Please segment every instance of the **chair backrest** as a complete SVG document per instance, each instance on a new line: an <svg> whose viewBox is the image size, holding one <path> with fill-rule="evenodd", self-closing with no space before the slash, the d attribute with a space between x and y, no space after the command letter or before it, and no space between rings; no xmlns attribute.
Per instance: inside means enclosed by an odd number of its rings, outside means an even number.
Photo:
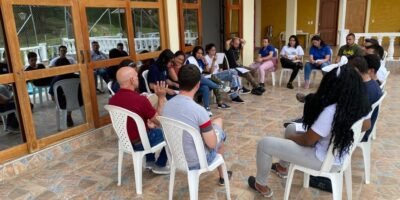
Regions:
<svg viewBox="0 0 400 200"><path fill-rule="evenodd" d="M81 107L79 104L79 95L78 95L80 84L80 79L78 78L68 78L70 79L65 79L57 81L53 86L54 95L57 108L61 110L61 108L59 104L59 100L60 98L58 95L58 91L57 93L58 88L61 88L64 94L66 102L66 105L65 110L66 110L70 111L79 109Z"/></svg>
<svg viewBox="0 0 400 200"><path fill-rule="evenodd" d="M194 58L196 57L190 56L186 59L185 64L187 62L196 66L197 66L201 73L202 71L203 73L203 70L199 65L196 59Z"/></svg>
<svg viewBox="0 0 400 200"><path fill-rule="evenodd" d="M385 89L388 77L390 75L390 71L386 71L388 72L386 73L384 81L381 83L380 87L382 91L385 91Z"/></svg>
<svg viewBox="0 0 400 200"><path fill-rule="evenodd" d="M378 101L377 101L371 106L372 108L371 113L372 113L377 109L381 108L382 103L387 94L387 92L384 92L382 96L380 97ZM368 140L370 140L373 134L372 133L374 133L376 130L377 125L376 127L376 125L379 118L379 113L380 113L378 110L377 114L374 124L372 124L372 127L371 134L369 136ZM371 115L372 117L372 114Z"/></svg>
<svg viewBox="0 0 400 200"><path fill-rule="evenodd" d="M111 96L115 95L115 93L112 89L112 87L113 81L109 81L107 84L107 87L111 95Z"/></svg>
<svg viewBox="0 0 400 200"><path fill-rule="evenodd" d="M340 171L342 171L342 172L347 168L349 163L351 159L351 156L361 139L362 135L361 136L361 131L364 119L362 118L353 124L351 128L352 129L354 134L353 135L354 140L353 143L349 149L349 155L345 157L345 158L341 167ZM329 145L329 146L325 160L324 160L320 171L323 172L329 173L335 161L335 157L333 153L332 152L334 144L333 143ZM336 150L335 155L338 155L338 152Z"/></svg>
<svg viewBox="0 0 400 200"><path fill-rule="evenodd" d="M142 76L144 80L146 89L147 91L147 93L152 93L149 87L148 80L147 81L148 77L148 74L149 70L146 70L142 72Z"/></svg>
<svg viewBox="0 0 400 200"><path fill-rule="evenodd" d="M130 152L134 152L131 142L128 135L127 124L128 118L133 119L137 126L137 127L143 148L145 151L151 149L149 142L145 125L141 117L135 113L121 107L117 106L109 105L105 105L104 108L109 112L113 127L118 137L119 141L119 147L126 151Z"/></svg>
<svg viewBox="0 0 400 200"><path fill-rule="evenodd" d="M224 58L224 61L226 64L227 69L229 70L230 68L229 62L227 57L225 53L217 53L218 56L222 56L223 54Z"/></svg>
<svg viewBox="0 0 400 200"><path fill-rule="evenodd" d="M204 144L200 133L196 129L191 126L176 120L165 117L159 116L157 117L160 122L164 132L164 136L166 140L167 145L170 151L173 163L176 169L183 171L189 171L187 161L185 155L183 144L183 138L184 134L189 134L192 138L194 142L199 161L200 165L200 170L208 167L205 153Z"/></svg>

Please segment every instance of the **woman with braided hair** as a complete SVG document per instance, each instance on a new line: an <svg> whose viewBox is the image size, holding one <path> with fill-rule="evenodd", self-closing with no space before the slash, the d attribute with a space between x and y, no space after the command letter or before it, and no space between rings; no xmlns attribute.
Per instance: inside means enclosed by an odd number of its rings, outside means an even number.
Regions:
<svg viewBox="0 0 400 200"><path fill-rule="evenodd" d="M257 172L256 177L252 176L249 177L249 186L259 192L266 197L271 197L273 193L271 189L267 185L268 174L271 170L281 177L287 176L287 169L290 163L301 165L308 168L319 170L328 152L329 145L333 143L333 150L338 152L335 156L334 166L340 167L345 157L348 156L349 150L353 142L353 132L350 127L357 121L367 115L371 110L368 100L365 86L359 74L351 67L344 65L340 67L332 67L333 69L324 76L316 93L307 97L303 113L303 125L304 131L296 131L296 126L290 125L286 128L285 134L285 138L269 137L263 138L258 144L256 159L257 165ZM369 129L370 125L370 120L366 119L363 125L363 130ZM280 159L279 163L272 164L272 157L276 157Z"/></svg>

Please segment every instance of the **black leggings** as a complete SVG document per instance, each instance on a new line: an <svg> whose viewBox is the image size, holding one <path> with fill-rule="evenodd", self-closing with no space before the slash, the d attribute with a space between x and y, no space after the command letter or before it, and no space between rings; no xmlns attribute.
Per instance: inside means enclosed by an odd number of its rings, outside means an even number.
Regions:
<svg viewBox="0 0 400 200"><path fill-rule="evenodd" d="M302 67L302 63L300 62L296 63L291 61L290 59L284 58L282 57L280 60L283 68L288 68L293 70L289 80L289 83L293 82L293 81L297 75L299 71Z"/></svg>

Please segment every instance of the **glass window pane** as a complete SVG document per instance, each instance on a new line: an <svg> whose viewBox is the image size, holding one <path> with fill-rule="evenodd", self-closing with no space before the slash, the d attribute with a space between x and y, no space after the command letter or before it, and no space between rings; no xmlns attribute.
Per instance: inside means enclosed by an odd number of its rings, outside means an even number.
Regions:
<svg viewBox="0 0 400 200"><path fill-rule="evenodd" d="M198 11L195 9L184 9L183 18L184 16L184 32L185 46L194 46L198 45L199 41L198 40Z"/></svg>
<svg viewBox="0 0 400 200"><path fill-rule="evenodd" d="M32 6L14 6L13 8L18 36L20 45L21 57L25 66L28 66L28 52L35 52L38 56L38 60L46 65L53 66L55 65L55 61L61 56L62 57L67 56L71 63L76 62L76 50L71 11L69 7ZM65 51L58 51L61 45L66 47Z"/></svg>
<svg viewBox="0 0 400 200"><path fill-rule="evenodd" d="M14 84L0 84L0 119L2 123L0 127L0 151L20 144L24 143L24 138L22 133L19 115L17 109L16 99L14 93L15 93L14 88Z"/></svg>
<svg viewBox="0 0 400 200"><path fill-rule="evenodd" d="M150 51L148 52L158 51L162 48L161 45L160 31L159 10L158 8L133 8L132 11L134 27L135 41L135 49L138 54L144 51Z"/></svg>
<svg viewBox="0 0 400 200"><path fill-rule="evenodd" d="M230 23L230 35L231 39L233 37L239 37L239 10L231 10L231 14L229 23Z"/></svg>
<svg viewBox="0 0 400 200"><path fill-rule="evenodd" d="M118 8L87 8L86 11L88 22L88 27L89 37L91 48L91 61L104 60L104 59L115 58L119 57L128 56L129 51L128 47L127 33L125 24L125 10Z"/></svg>
<svg viewBox="0 0 400 200"><path fill-rule="evenodd" d="M79 73L72 73L60 75L54 77L50 77L32 80L27 82L28 91L33 109L33 116L37 138L43 138L51 135L63 130L85 123L85 119L82 94L81 90Z"/></svg>

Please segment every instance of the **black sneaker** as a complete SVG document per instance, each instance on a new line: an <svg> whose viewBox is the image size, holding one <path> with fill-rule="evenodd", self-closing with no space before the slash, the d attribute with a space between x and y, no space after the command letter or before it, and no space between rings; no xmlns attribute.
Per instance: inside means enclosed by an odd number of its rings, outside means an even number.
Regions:
<svg viewBox="0 0 400 200"><path fill-rule="evenodd" d="M218 181L219 185L224 186L225 185L224 180L224 179L225 178L221 177L219 179L219 183ZM230 180L232 176L233 172L231 171L227 171L228 175L228 179Z"/></svg>
<svg viewBox="0 0 400 200"><path fill-rule="evenodd" d="M238 96L232 99L233 104L234 103L244 103L244 101Z"/></svg>
<svg viewBox="0 0 400 200"><path fill-rule="evenodd" d="M290 82L288 83L287 84L287 88L291 89L295 89L294 88L291 82Z"/></svg>
<svg viewBox="0 0 400 200"><path fill-rule="evenodd" d="M230 106L224 103L220 104L218 104L218 109L230 109Z"/></svg>
<svg viewBox="0 0 400 200"><path fill-rule="evenodd" d="M252 94L260 96L262 95L262 92L256 88L254 89L252 89L251 92Z"/></svg>
<svg viewBox="0 0 400 200"><path fill-rule="evenodd" d="M240 89L240 94L249 94L251 91L248 89L244 87L242 87L241 91Z"/></svg>
<svg viewBox="0 0 400 200"><path fill-rule="evenodd" d="M265 92L265 88L263 87L257 87L256 89L258 90L262 93L264 93Z"/></svg>

